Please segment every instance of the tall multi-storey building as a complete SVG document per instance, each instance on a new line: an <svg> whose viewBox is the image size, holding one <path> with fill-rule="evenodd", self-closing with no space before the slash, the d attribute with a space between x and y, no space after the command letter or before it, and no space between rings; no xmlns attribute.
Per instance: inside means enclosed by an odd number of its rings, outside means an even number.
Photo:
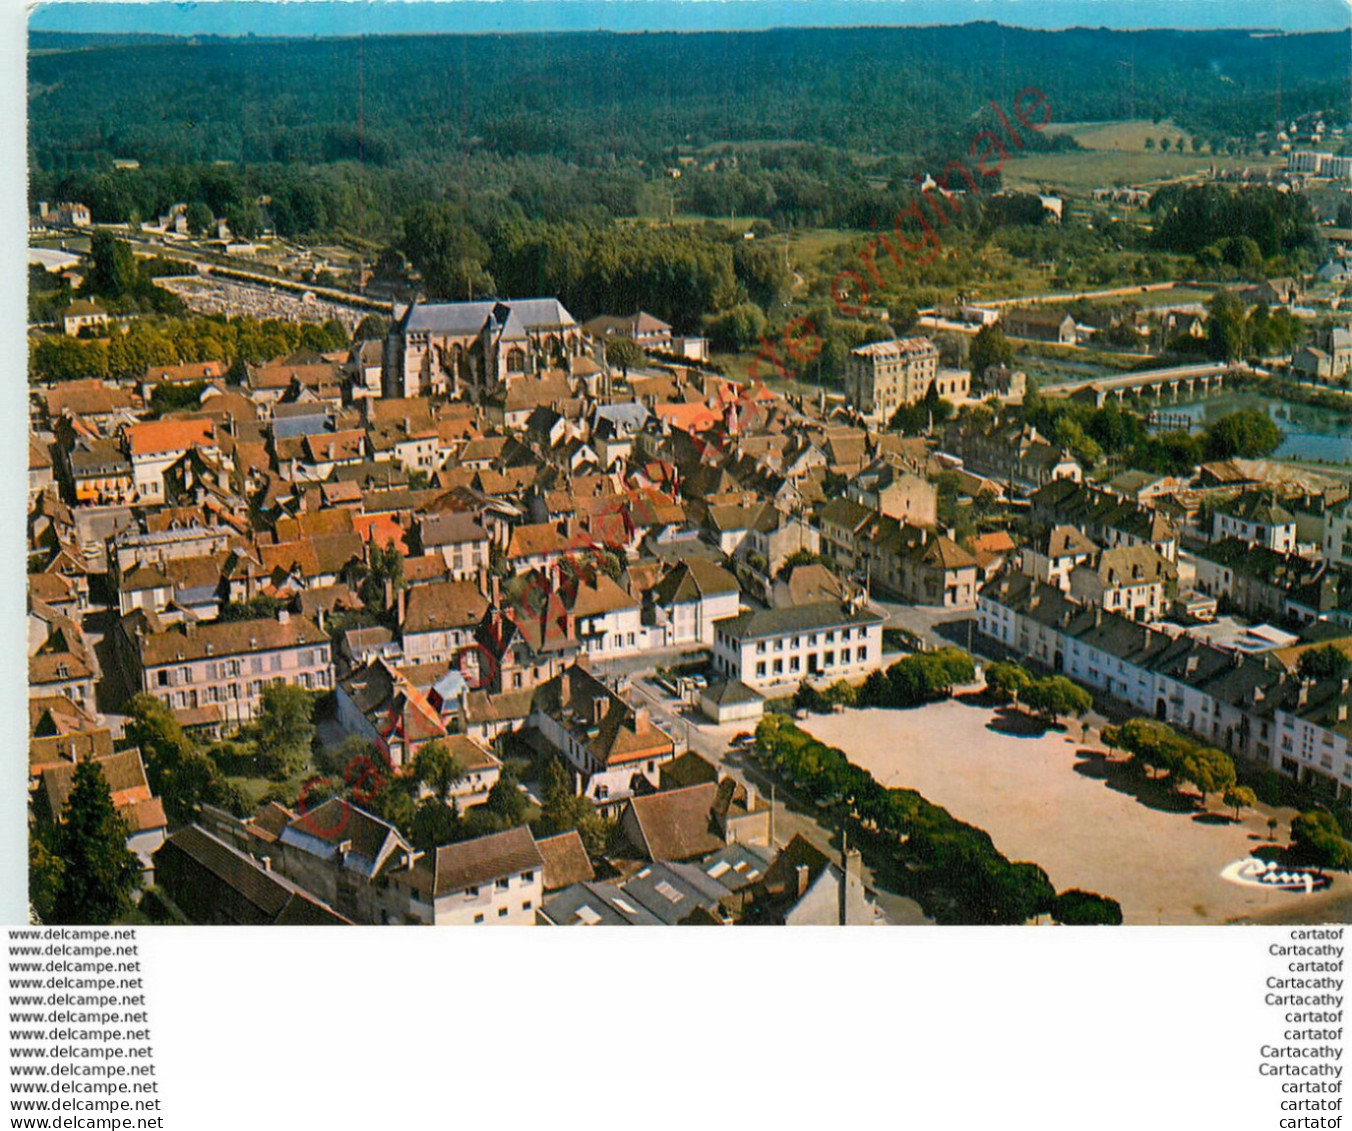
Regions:
<svg viewBox="0 0 1352 1131"><path fill-rule="evenodd" d="M854 349L846 360L846 394L858 412L870 420L886 422L899 408L922 400L939 376L939 351L930 339L923 336L872 343ZM967 389L958 387L966 373L953 375L954 389L938 389L940 394L964 395Z"/></svg>

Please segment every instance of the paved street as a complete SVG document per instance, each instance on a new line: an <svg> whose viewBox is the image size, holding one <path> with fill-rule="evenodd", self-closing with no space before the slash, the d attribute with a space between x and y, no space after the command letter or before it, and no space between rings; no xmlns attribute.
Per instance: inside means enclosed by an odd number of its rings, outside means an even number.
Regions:
<svg viewBox="0 0 1352 1131"><path fill-rule="evenodd" d="M872 598L869 605L886 618L885 627L903 629L917 635L933 648L956 644L968 649L975 641L975 609L955 609L938 606L921 606Z"/></svg>
<svg viewBox="0 0 1352 1131"><path fill-rule="evenodd" d="M754 725L744 722L717 725L704 718L695 707L684 706L647 679L634 678L631 686L635 701L647 704L654 720L674 737L678 749L689 748L721 768L723 772L767 798L774 796L774 840L781 846L799 834L834 859L840 852L839 838L835 830L821 823L809 803L796 801L785 788L738 751L730 749L729 742L739 733L754 729ZM920 925L928 922L918 904L910 899L876 887L872 871L864 860L864 881L877 889L879 903L892 925Z"/></svg>

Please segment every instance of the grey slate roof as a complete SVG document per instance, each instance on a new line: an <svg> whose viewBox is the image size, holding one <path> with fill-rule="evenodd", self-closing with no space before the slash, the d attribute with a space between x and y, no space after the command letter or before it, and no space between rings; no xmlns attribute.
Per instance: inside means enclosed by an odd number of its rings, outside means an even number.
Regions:
<svg viewBox="0 0 1352 1131"><path fill-rule="evenodd" d="M721 630L733 638L744 640L774 637L788 633L809 632L847 626L881 624L885 618L864 608L853 612L836 602L823 602L814 604L777 609L748 611L716 623Z"/></svg>

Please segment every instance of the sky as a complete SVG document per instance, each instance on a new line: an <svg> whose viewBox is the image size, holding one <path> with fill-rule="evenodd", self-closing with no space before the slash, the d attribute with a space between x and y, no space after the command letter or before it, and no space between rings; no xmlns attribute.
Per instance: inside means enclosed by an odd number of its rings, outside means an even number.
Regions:
<svg viewBox="0 0 1352 1131"><path fill-rule="evenodd" d="M1077 26L1123 28L1255 28L1297 31L1348 29L1352 10L1348 0L449 0L307 0L285 3L250 0L210 0L182 3L48 0L35 6L29 22L30 30L177 35L331 36L447 32L633 31L766 29L770 27L949 24L991 19L1007 25L1044 29Z"/></svg>

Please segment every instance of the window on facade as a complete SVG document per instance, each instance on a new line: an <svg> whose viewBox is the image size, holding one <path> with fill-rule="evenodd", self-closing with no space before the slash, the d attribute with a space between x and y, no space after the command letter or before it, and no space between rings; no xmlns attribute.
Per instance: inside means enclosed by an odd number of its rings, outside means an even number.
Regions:
<svg viewBox="0 0 1352 1131"><path fill-rule="evenodd" d="M474 921L475 924L483 924L485 921L485 917L483 913L475 914Z"/></svg>
<svg viewBox="0 0 1352 1131"><path fill-rule="evenodd" d="M161 670L157 672L157 686L164 687L169 686L169 674L167 670Z"/></svg>
<svg viewBox="0 0 1352 1131"><path fill-rule="evenodd" d="M509 910L507 907L500 907L498 910L498 917L501 918L508 916Z"/></svg>
<svg viewBox="0 0 1352 1131"><path fill-rule="evenodd" d="M527 900L522 902L522 910L527 911L531 910L532 904L531 900Z"/></svg>
<svg viewBox="0 0 1352 1131"><path fill-rule="evenodd" d="M756 665L756 674L759 678L765 676L766 672L766 666L764 662L758 662Z"/></svg>
<svg viewBox="0 0 1352 1131"><path fill-rule="evenodd" d="M476 886L472 886L465 889L465 894L466 898L474 898L478 896L479 892L479 888Z"/></svg>
<svg viewBox="0 0 1352 1131"><path fill-rule="evenodd" d="M510 884L510 880L509 876L504 878L501 878L495 881L495 886L497 890L508 890Z"/></svg>
<svg viewBox="0 0 1352 1131"><path fill-rule="evenodd" d="M533 883L534 875L533 871L526 871L521 874L521 879L523 883Z"/></svg>

